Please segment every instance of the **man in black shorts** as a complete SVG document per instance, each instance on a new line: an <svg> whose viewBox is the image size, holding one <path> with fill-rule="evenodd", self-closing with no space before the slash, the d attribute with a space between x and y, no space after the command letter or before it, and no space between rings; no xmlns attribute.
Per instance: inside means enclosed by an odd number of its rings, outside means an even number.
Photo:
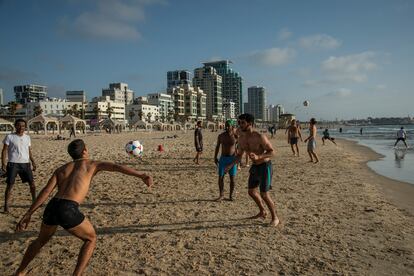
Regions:
<svg viewBox="0 0 414 276"><path fill-rule="evenodd" d="M36 165L31 150L31 141L30 137L24 133L26 128L26 122L22 119L17 119L15 122L15 126L16 132L7 135L3 141L2 158L2 169L6 174L6 182L7 186L5 192L4 213L9 213L8 205L14 183L17 175L20 177L23 183L28 182L29 184L32 201L34 201L36 197L36 193L32 170L36 171Z"/></svg>
<svg viewBox="0 0 414 276"><path fill-rule="evenodd" d="M192 162L195 162L198 166L201 153L202 155L203 149L203 145L202 126L202 122L198 120L194 134L195 143L196 155Z"/></svg>
<svg viewBox="0 0 414 276"><path fill-rule="evenodd" d="M40 230L39 236L30 244L25 253L22 262L14 275L25 275L25 271L28 265L55 233L58 226L61 226L71 234L81 239L83 243L73 275L82 275L94 250L96 243L96 232L90 221L82 214L78 208L87 195L93 178L96 174L102 171L113 171L141 178L149 188L152 184L152 177L148 175L122 165L115 164L111 162L106 162L90 160L88 151L82 139L76 139L69 144L68 148L68 152L74 160L56 169L49 181L26 213L16 226L16 232L26 229L30 221L32 215L48 198L55 188L57 188L57 192L47 205L44 211L42 224Z"/></svg>

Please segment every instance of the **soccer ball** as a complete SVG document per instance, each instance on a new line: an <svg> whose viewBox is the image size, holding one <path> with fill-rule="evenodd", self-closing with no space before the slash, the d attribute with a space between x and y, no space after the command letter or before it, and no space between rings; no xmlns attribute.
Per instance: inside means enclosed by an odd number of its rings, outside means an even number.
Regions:
<svg viewBox="0 0 414 276"><path fill-rule="evenodd" d="M143 145L137 140L133 141L131 141L126 144L125 147L126 152L130 155L132 155L138 157L142 157L143 153Z"/></svg>

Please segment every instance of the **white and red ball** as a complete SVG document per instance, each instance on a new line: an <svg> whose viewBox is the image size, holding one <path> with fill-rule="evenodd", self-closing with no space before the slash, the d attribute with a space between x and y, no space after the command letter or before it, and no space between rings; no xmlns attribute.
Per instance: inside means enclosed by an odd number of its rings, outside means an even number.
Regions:
<svg viewBox="0 0 414 276"><path fill-rule="evenodd" d="M138 157L142 157L143 153L143 145L139 142L141 141L136 140L135 141L131 141L126 144L125 147L125 151L130 155Z"/></svg>

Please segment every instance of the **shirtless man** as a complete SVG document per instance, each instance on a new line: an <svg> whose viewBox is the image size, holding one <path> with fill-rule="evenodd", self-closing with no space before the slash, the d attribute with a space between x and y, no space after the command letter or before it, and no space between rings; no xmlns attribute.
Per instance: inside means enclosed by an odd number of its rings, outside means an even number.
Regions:
<svg viewBox="0 0 414 276"><path fill-rule="evenodd" d="M30 208L17 225L15 230L18 232L26 229L30 221L32 215L46 200L53 190L57 187L57 192L47 205L43 214L43 219L38 238L30 244L25 253L22 261L15 275L25 275L25 269L42 248L56 232L58 224L61 226L71 234L81 239L84 243L81 248L73 275L81 275L84 271L93 252L96 244L96 233L91 223L78 209L80 203L82 203L88 192L91 181L96 174L101 171L113 171L141 178L149 188L152 184L152 177L125 166L107 162L89 160L89 156L88 151L82 139L76 139L69 144L68 148L68 152L73 159L73 161L62 166L55 171Z"/></svg>
<svg viewBox="0 0 414 276"><path fill-rule="evenodd" d="M294 156L296 156L296 152L298 157L299 157L298 139L300 138L301 141L303 141L302 139L301 132L299 128L296 123L296 119L292 119L291 124L288 128L288 142L290 145ZM296 151L295 153L295 149L296 147Z"/></svg>
<svg viewBox="0 0 414 276"><path fill-rule="evenodd" d="M238 166L240 171L241 169L241 167L249 167L249 157L247 151L245 154L245 161L244 163L240 161L239 165ZM238 140L240 136L244 135L240 127L239 121L238 119L237 125L238 123L238 127L235 128L234 131L237 141ZM237 142L236 144L236 154L237 156L238 149L239 147Z"/></svg>
<svg viewBox="0 0 414 276"><path fill-rule="evenodd" d="M240 162L244 152L248 152L249 157L252 161L252 165L249 172L250 173L248 181L248 192L259 208L259 213L251 218L253 219L258 218L266 219L267 213L262 202L265 202L271 214L272 220L271 218L270 226L276 226L279 224L279 220L276 214L274 201L270 198L269 191L271 189L272 169L271 157L275 154L273 148L267 137L253 129L254 117L250 114L245 113L239 116L239 123L241 130L244 133L238 138L239 148L235 161L234 161L226 167L225 172L228 172L233 165ZM259 194L258 188L260 188L260 192Z"/></svg>
<svg viewBox="0 0 414 276"><path fill-rule="evenodd" d="M319 163L319 160L318 156L315 151L316 147L316 135L317 131L316 126L316 120L313 118L311 118L310 121L309 133L309 137L306 138L304 142L308 142L307 146L307 150L311 160L309 162ZM314 160L315 158L315 162Z"/></svg>
<svg viewBox="0 0 414 276"><path fill-rule="evenodd" d="M233 123L231 120L227 120L225 124L225 132L221 133L218 137L216 146L215 150L214 161L218 169L219 177L218 181L219 189L219 197L216 201L221 201L224 197L224 179L225 173L224 171L227 165L235 161L236 144L237 140L235 134L233 130ZM230 184L230 193L229 200L233 201L233 194L235 185L235 181L234 179L237 172L237 166L235 165L229 170ZM220 149L221 144L221 156L218 160L218 153Z"/></svg>
<svg viewBox="0 0 414 276"><path fill-rule="evenodd" d="M203 151L203 145L202 126L202 122L200 121L198 121L196 125L196 128L194 134L194 138L196 151L196 155L192 161L198 165L199 165L199 158Z"/></svg>

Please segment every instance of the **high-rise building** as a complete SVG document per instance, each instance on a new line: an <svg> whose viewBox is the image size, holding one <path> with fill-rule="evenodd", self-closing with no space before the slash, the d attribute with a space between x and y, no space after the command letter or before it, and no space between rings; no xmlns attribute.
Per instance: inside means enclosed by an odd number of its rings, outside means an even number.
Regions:
<svg viewBox="0 0 414 276"><path fill-rule="evenodd" d="M206 111L207 119L212 120L221 119L223 118L222 107L222 78L216 71L213 67L210 66L206 67L194 69L193 87L200 87L206 95Z"/></svg>
<svg viewBox="0 0 414 276"><path fill-rule="evenodd" d="M127 105L133 103L134 95L134 91L128 88L128 84L124 83L111 83L107 89L102 89L102 96L109 96L112 101L125 103L123 104Z"/></svg>
<svg viewBox="0 0 414 276"><path fill-rule="evenodd" d="M15 86L14 88L15 98L17 103L24 104L31 102L37 102L41 101L46 100L47 96L47 86L36 85L32 84L28 84L28 85Z"/></svg>
<svg viewBox="0 0 414 276"><path fill-rule="evenodd" d="M86 102L86 95L85 91L81 90L79 91L66 91L66 100L73 102Z"/></svg>
<svg viewBox="0 0 414 276"><path fill-rule="evenodd" d="M229 101L225 99L223 99L223 112L225 119L232 119L236 118L235 107L235 103L231 101Z"/></svg>
<svg viewBox="0 0 414 276"><path fill-rule="evenodd" d="M168 71L167 74L167 89L173 87L178 86L182 84L190 84L192 83L191 78L191 73L190 71L182 70L177 70L175 71Z"/></svg>
<svg viewBox="0 0 414 276"><path fill-rule="evenodd" d="M235 103L235 112L237 116L243 112L242 84L242 78L238 73L233 71L229 66L232 62L228 60L220 60L222 61L207 62L202 64L206 67L210 66L216 69L217 74L219 74L222 78L222 98L227 100Z"/></svg>
<svg viewBox="0 0 414 276"><path fill-rule="evenodd" d="M248 88L248 112L253 115L256 119L260 120L265 121L267 120L266 111L266 92L264 87L253 86Z"/></svg>
<svg viewBox="0 0 414 276"><path fill-rule="evenodd" d="M0 88L0 105L3 105L4 103L3 93L3 89Z"/></svg>
<svg viewBox="0 0 414 276"><path fill-rule="evenodd" d="M173 110L174 108L174 103L171 95L170 94L160 93L153 93L147 95L147 100L148 104L159 107L159 117L158 119L163 123L167 121L168 114L169 110Z"/></svg>

